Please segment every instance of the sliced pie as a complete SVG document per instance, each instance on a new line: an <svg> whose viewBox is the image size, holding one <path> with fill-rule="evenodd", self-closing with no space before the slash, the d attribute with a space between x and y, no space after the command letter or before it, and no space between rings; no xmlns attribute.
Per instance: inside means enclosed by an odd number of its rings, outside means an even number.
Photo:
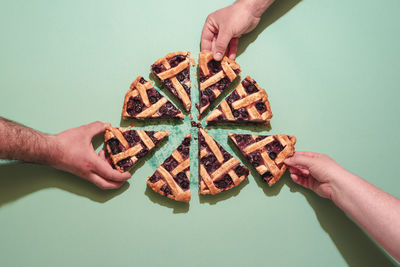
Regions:
<svg viewBox="0 0 400 267"><path fill-rule="evenodd" d="M234 79L240 74L241 70L239 64L225 56L221 61L214 61L212 52L200 52L198 65L199 65L200 98L200 104L197 106L199 110L201 116L207 109L216 99L222 92L226 90Z"/></svg>
<svg viewBox="0 0 400 267"><path fill-rule="evenodd" d="M273 116L266 91L257 84L251 77L247 76L226 99L224 99L216 109L214 109L206 119L206 123L231 122L259 122L264 123L270 120Z"/></svg>
<svg viewBox="0 0 400 267"><path fill-rule="evenodd" d="M191 89L190 78L190 52L176 52L174 53L169 53L164 57L157 60L151 67L152 72L174 96L178 98L181 102L187 111L190 111L191 106L190 87Z"/></svg>
<svg viewBox="0 0 400 267"><path fill-rule="evenodd" d="M131 85L129 90L125 96L122 114L123 118L147 119L148 118L177 118L182 119L185 117L179 109L178 109L155 89L151 81L146 81L142 76L138 76L135 81Z"/></svg>
<svg viewBox="0 0 400 267"><path fill-rule="evenodd" d="M105 146L112 165L116 169L121 172L130 170L138 160L150 152L158 144L169 135L169 131L148 131L117 128L109 126L105 132Z"/></svg>
<svg viewBox="0 0 400 267"><path fill-rule="evenodd" d="M211 194L213 195L231 188L240 184L249 174L249 170L240 164L239 160L235 158L221 147L213 138L202 129L199 129L198 135L199 149L199 171L200 175L199 190L199 194Z"/></svg>
<svg viewBox="0 0 400 267"><path fill-rule="evenodd" d="M191 136L189 133L177 148L158 168L152 176L148 178L147 184L156 192L178 201L189 202L190 198L190 150Z"/></svg>
<svg viewBox="0 0 400 267"><path fill-rule="evenodd" d="M271 186L278 181L285 171L287 167L284 163L284 160L292 156L295 150L294 146L296 142L296 138L294 136L282 135L261 135L239 134L229 134L230 139L233 141L250 163L267 183Z"/></svg>

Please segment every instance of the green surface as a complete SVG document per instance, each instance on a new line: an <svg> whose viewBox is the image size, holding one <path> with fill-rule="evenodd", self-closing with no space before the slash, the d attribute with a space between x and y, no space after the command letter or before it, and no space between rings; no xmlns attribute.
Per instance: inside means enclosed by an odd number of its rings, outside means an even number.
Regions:
<svg viewBox="0 0 400 267"><path fill-rule="evenodd" d="M188 132L196 133L187 116L183 124L149 124L149 129L167 129L174 133L146 162L139 165L128 184L116 191L102 191L91 184L72 175L43 166L17 163L3 163L0 168L0 266L302 266L392 266L397 265L359 227L330 202L294 184L287 174L273 188L269 188L254 175L237 188L214 197L198 198L197 187L196 141L192 147L192 199L189 205L173 202L154 193L146 187L146 179L171 152ZM399 140L400 25L399 20L400 2L395 0L377 1L360 1L278 0L267 12L254 32L241 39L237 61L241 64L244 76L249 74L268 91L274 116L271 122L272 129L264 134L293 134L299 139L295 149L327 153L348 169L395 196L400 197L398 160ZM1 1L0 6L0 115L51 134L99 119L119 127L123 96L136 75L148 76L150 65L158 58L171 51L188 50L197 58L201 30L206 16L213 11L230 3L210 0L196 1ZM211 128L210 133L225 149L237 155L227 138L227 132L248 132L255 127L231 128ZM193 88L192 99L198 99L197 89ZM94 142L101 149L102 137Z"/></svg>

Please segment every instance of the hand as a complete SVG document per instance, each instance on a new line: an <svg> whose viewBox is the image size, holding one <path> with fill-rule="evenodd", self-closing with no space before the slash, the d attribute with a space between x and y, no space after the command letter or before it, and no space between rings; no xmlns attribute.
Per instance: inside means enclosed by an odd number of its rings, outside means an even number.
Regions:
<svg viewBox="0 0 400 267"><path fill-rule="evenodd" d="M284 161L286 165L288 165L292 180L298 184L310 189L322 197L332 199L333 201L335 182L342 177L349 174L348 172L327 155L311 152L295 152L294 156Z"/></svg>
<svg viewBox="0 0 400 267"><path fill-rule="evenodd" d="M70 129L62 132L54 136L50 136L55 148L55 153L53 156L53 167L69 172L88 180L95 184L102 189L113 189L121 187L125 181L131 177L130 172L121 173L113 169L106 159L104 150L101 150L97 155L91 142L93 137L105 131L107 124L100 122L93 122L93 123Z"/></svg>
<svg viewBox="0 0 400 267"><path fill-rule="evenodd" d="M257 25L259 23L262 12L257 11L245 1L238 1L229 6L216 11L210 14L207 18L202 31L201 40L201 51L212 51L215 60L220 61L225 54L231 59L235 59L237 51L239 38L243 34L247 33L253 30Z"/></svg>

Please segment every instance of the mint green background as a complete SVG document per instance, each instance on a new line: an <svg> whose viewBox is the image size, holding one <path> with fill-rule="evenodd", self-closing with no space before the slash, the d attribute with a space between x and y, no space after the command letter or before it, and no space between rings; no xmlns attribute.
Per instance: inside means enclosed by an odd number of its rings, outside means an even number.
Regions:
<svg viewBox="0 0 400 267"><path fill-rule="evenodd" d="M217 196L198 198L197 191L196 141L192 147L192 199L189 205L173 202L154 193L146 187L146 179L173 150L188 132L196 133L187 116L183 124L150 122L148 129L167 129L173 132L168 140L135 169L132 179L119 190L104 191L72 175L43 166L18 163L4 163L0 165L0 266L321 266L392 266L396 265L358 226L330 202L293 183L287 174L273 188L268 188L254 173L239 187ZM269 134L283 133L297 135L296 149L327 153L348 169L395 196L400 197L398 160L399 142L400 25L399 20L400 2L395 0L377 1L361 1L278 0L265 14L257 29L240 40L238 62L242 65L243 76L250 74L269 94L274 115ZM0 115L48 133L57 133L66 129L99 120L119 126L123 96L136 75L148 77L150 65L158 58L171 51L190 50L197 59L201 30L206 16L214 10L228 5L230 1L50 1L1 1L0 6ZM247 132L261 128L246 126L236 129L232 127L212 128L209 132L226 149L237 155L227 138L227 132ZM93 141L101 149L102 136ZM197 89L192 87L194 101L198 98Z"/></svg>

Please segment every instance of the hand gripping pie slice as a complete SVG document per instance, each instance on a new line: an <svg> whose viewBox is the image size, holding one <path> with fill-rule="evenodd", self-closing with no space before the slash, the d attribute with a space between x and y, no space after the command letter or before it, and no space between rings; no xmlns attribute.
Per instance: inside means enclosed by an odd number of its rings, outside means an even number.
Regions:
<svg viewBox="0 0 400 267"><path fill-rule="evenodd" d="M240 150L250 163L267 183L271 186L278 181L285 171L287 167L284 163L284 160L293 155L295 150L294 146L296 142L296 138L294 136L282 135L261 135L239 134L229 134L230 138Z"/></svg>
<svg viewBox="0 0 400 267"><path fill-rule="evenodd" d="M199 194L211 194L213 195L229 189L240 184L249 174L249 170L245 167L241 165L239 160L235 158L221 147L213 138L202 129L199 129L198 135L199 147L199 171L200 175L199 190Z"/></svg>
<svg viewBox="0 0 400 267"><path fill-rule="evenodd" d="M216 99L220 94L226 90L234 79L240 74L241 70L239 64L225 56L221 61L215 61L213 58L212 52L199 52L199 71L200 93L200 104L197 106L199 110L201 116L207 109Z"/></svg>
<svg viewBox="0 0 400 267"><path fill-rule="evenodd" d="M216 109L214 109L206 119L206 123L231 122L247 122L264 123L269 121L273 116L266 91L260 87L258 85L251 77L247 76L228 97L225 98Z"/></svg>
<svg viewBox="0 0 400 267"><path fill-rule="evenodd" d="M183 105L187 111L190 111L191 106L190 87L191 89L190 78L190 52L176 52L174 53L169 53L164 57L157 60L151 67L151 71L174 96L178 98Z"/></svg>
<svg viewBox="0 0 400 267"><path fill-rule="evenodd" d="M147 184L156 192L167 197L178 201L189 202L191 196L190 193L190 151L191 135L189 133L178 147L174 151L158 168L152 176L148 178Z"/></svg>
<svg viewBox="0 0 400 267"><path fill-rule="evenodd" d="M123 118L127 119L128 118L142 119L153 118L177 118L182 119L185 117L179 109L178 109L155 89L151 81L146 81L142 76L138 76L135 81L131 85L129 90L125 96L124 103L122 113Z"/></svg>
<svg viewBox="0 0 400 267"><path fill-rule="evenodd" d="M130 170L138 160L146 155L160 143L164 139L169 135L169 131L148 131L117 128L110 126L106 128L105 135L105 146L112 165L116 169L121 172L124 172Z"/></svg>

